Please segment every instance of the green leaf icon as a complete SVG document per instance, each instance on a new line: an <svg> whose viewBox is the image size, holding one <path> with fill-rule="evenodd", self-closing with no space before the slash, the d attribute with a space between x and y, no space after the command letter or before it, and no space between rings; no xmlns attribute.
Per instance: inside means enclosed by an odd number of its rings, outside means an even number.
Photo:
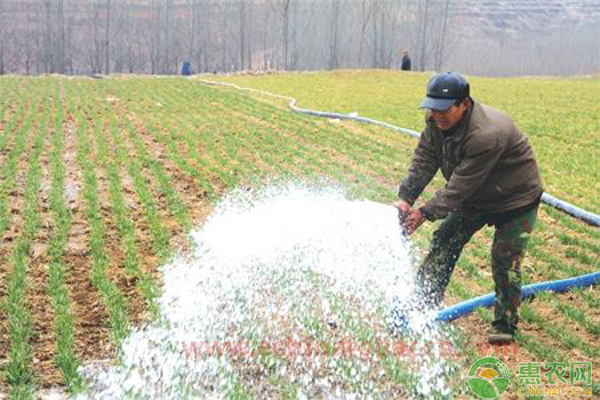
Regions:
<svg viewBox="0 0 600 400"><path fill-rule="evenodd" d="M484 378L475 377L469 379L468 383L471 388L475 394L482 398L487 399L493 399L499 396L499 393L494 385Z"/></svg>
<svg viewBox="0 0 600 400"><path fill-rule="evenodd" d="M508 378L504 377L499 377L492 379L493 385L495 385L498 391L499 395L503 394L506 390L507 389L509 384L510 384L510 380Z"/></svg>
<svg viewBox="0 0 600 400"><path fill-rule="evenodd" d="M510 382L510 373L506 365L496 358L490 357L485 357L476 361L470 369L468 383L472 391L481 398L486 399L495 399L504 393L508 387Z"/></svg>

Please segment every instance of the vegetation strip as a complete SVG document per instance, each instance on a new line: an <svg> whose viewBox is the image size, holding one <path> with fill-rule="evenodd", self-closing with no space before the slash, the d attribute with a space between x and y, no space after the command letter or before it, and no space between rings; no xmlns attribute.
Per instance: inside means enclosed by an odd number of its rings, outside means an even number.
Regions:
<svg viewBox="0 0 600 400"><path fill-rule="evenodd" d="M0 152L4 150L7 147L9 140L13 139L15 131L19 128L19 125L23 123L23 119L26 118L28 109L26 104L27 100L23 96L17 104L17 107L8 120L2 127L0 138ZM0 121L4 120L0 117Z"/></svg>
<svg viewBox="0 0 600 400"><path fill-rule="evenodd" d="M42 123L39 127L40 134L36 135L29 163L29 169L26 176L24 194L23 216L24 220L22 232L15 244L14 250L10 260L13 268L8 280L6 299L3 305L6 311L8 319L8 332L10 339L9 359L5 371L7 382L10 386L10 397L15 398L33 398L34 384L34 376L31 368L32 358L32 352L30 340L32 333L32 317L26 300L29 253L40 224L40 215L38 211L39 198L38 193L42 173L40 157L44 147L44 140L48 124L48 107L45 107Z"/></svg>
<svg viewBox="0 0 600 400"><path fill-rule="evenodd" d="M129 135L129 139L131 140L139 158L141 164L147 166L150 170L155 178L159 187L160 192L165 195L172 214L180 225L186 230L192 227L189 219L188 210L182 202L178 195L173 189L170 182L170 178L165 171L161 163L155 159L151 157L149 153L141 139L139 134L129 120L125 124ZM114 128L114 123L110 125Z"/></svg>
<svg viewBox="0 0 600 400"><path fill-rule="evenodd" d="M61 101L57 108L54 126L53 145L51 156L51 163L52 183L50 195L50 210L53 214L54 226L53 235L50 240L48 251L50 260L48 273L49 277L48 292L53 304L55 317L54 324L55 350L56 348L55 363L62 373L66 385L69 391L74 392L82 388L83 380L77 369L81 363L75 353L74 334L74 323L71 302L65 281L67 272L63 259L65 248L68 241L68 234L72 221L72 215L65 202L64 196L65 178L65 169L63 161L64 141L64 115Z"/></svg>
<svg viewBox="0 0 600 400"><path fill-rule="evenodd" d="M4 233L10 223L12 216L8 211L8 195L16 185L16 179L19 159L21 155L25 150L26 142L29 134L33 125L33 121L36 110L30 109L23 123L18 130L16 134L15 142L3 164L0 171L0 175L3 179L0 186L0 234Z"/></svg>
<svg viewBox="0 0 600 400"><path fill-rule="evenodd" d="M139 199L143 206L143 210L145 217L148 222L152 239L152 247L154 252L163 260L170 256L171 252L170 241L170 235L168 231L161 222L161 217L157 208L153 193L147 182L145 177L142 173L143 169L143 165L137 154L128 152L124 147L125 139L118 129L110 130L111 138L116 147L116 157L120 164L124 165L133 181L134 189L137 194Z"/></svg>
<svg viewBox="0 0 600 400"><path fill-rule="evenodd" d="M109 152L105 134L99 129L94 129L97 146L99 162L104 166L108 180L108 184L109 196L113 210L115 222L120 236L120 244L125 256L123 267L128 275L136 278L136 283L152 316L157 316L158 312L158 306L155 302L160 292L156 283L150 275L142 271L140 264L139 249L136 234L135 226L124 200L123 193L122 180L119 173L117 160L108 157ZM110 118L109 127L111 131L118 129L114 123L114 118Z"/></svg>
<svg viewBox="0 0 600 400"><path fill-rule="evenodd" d="M85 113L80 113L77 117L77 161L84 174L84 182L83 194L86 206L85 215L90 227L90 243L92 268L90 272L91 282L101 295L104 301L109 317L110 337L118 348L123 339L128 335L129 331L126 299L115 284L108 279L107 272L109 261L105 251L105 241L106 229L102 220L98 194L98 184L96 175L94 170L95 166L90 159L90 148L88 140L88 127Z"/></svg>

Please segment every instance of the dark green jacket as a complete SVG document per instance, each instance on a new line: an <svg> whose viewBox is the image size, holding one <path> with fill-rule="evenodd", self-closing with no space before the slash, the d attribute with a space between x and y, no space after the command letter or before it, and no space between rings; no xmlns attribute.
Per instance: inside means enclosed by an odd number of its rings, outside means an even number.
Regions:
<svg viewBox="0 0 600 400"><path fill-rule="evenodd" d="M532 149L526 137L522 134L509 117L494 109L474 101L467 113L451 134L445 137L429 114L426 118L426 127L422 134L407 176L400 185L399 194L400 198L412 205L440 168L448 183L441 189L421 208L426 217L431 220L443 218L450 212L462 209L478 212L496 213L520 208L537 200L543 191L542 182Z"/></svg>

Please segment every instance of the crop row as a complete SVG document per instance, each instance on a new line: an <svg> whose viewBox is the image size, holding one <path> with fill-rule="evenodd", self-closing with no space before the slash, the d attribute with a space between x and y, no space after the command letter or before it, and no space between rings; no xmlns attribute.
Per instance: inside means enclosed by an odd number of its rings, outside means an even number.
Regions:
<svg viewBox="0 0 600 400"><path fill-rule="evenodd" d="M39 189L41 181L42 169L40 159L44 146L45 135L48 131L49 117L49 103L46 98L43 105L44 112L41 120L37 126L32 123L24 124L23 130L38 130L42 133L33 138L34 142L28 160L28 169L25 177L22 209L23 223L20 234L14 245L10 260L12 270L8 276L6 294L3 304L7 316L10 345L8 352L8 361L4 371L7 383L11 386L11 397L20 398L32 396L33 383L31 341L32 331L32 318L27 299L28 284L27 284L29 253L40 225L39 200ZM14 175L18 164L17 156L26 148L26 136L21 134L17 140L15 157L9 157L11 171Z"/></svg>
<svg viewBox="0 0 600 400"><path fill-rule="evenodd" d="M94 127L88 127L90 111L84 102L85 96L79 99L82 103L80 114L75 116L77 127L76 133L77 139L77 162L83 173L84 184L83 189L83 196L85 200L85 216L90 228L90 236L89 240L91 261L91 268L90 272L91 282L101 295L104 301L109 317L110 333L114 343L119 343L129 333L126 299L115 284L108 278L107 273L109 262L106 251L106 229L103 221L98 194L98 181L95 170L95 166L90 155L90 145L89 140L90 132Z"/></svg>
<svg viewBox="0 0 600 400"><path fill-rule="evenodd" d="M56 96L60 99L55 110L54 133L52 138L51 165L52 184L49 198L50 202L50 210L53 216L54 231L49 243L48 251L49 257L48 284L48 293L52 301L54 312L55 359L55 364L61 372L68 389L73 392L83 387L83 379L76 369L80 366L80 361L76 354L75 341L74 317L69 292L66 282L67 268L63 259L70 229L72 224L73 216L64 199L65 171L63 156L64 148L64 105L62 97Z"/></svg>

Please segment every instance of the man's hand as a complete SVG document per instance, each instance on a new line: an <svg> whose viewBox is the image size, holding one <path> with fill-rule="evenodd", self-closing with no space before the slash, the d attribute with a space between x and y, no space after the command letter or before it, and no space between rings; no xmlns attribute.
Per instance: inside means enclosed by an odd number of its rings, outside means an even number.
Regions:
<svg viewBox="0 0 600 400"><path fill-rule="evenodd" d="M406 202L402 200L400 200L400 201L392 205L395 207L399 210L399 221L401 225L404 225L404 223L406 219L412 210L411 206Z"/></svg>
<svg viewBox="0 0 600 400"><path fill-rule="evenodd" d="M407 234L410 235L416 231L424 221L425 219L422 213L419 209L413 209L409 211L409 212L404 221L404 226Z"/></svg>

